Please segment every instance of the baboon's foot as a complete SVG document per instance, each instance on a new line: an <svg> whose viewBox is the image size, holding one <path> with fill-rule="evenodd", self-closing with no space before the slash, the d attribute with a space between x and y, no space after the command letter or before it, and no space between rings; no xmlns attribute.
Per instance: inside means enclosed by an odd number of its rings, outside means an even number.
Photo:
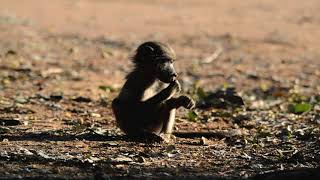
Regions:
<svg viewBox="0 0 320 180"><path fill-rule="evenodd" d="M164 139L159 135L152 133L148 132L145 132L141 133L133 135L127 135L127 136L129 140L139 142L148 143L152 144L153 143L160 143L164 141Z"/></svg>
<svg viewBox="0 0 320 180"><path fill-rule="evenodd" d="M176 138L173 134L169 134L166 133L162 134L160 136L163 140L165 143L175 143L176 139Z"/></svg>

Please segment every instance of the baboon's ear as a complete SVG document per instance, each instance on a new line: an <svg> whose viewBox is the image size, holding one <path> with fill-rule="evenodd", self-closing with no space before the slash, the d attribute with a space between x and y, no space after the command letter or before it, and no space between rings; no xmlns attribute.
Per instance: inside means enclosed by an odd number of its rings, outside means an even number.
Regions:
<svg viewBox="0 0 320 180"><path fill-rule="evenodd" d="M142 46L138 49L138 53L140 52L143 57L149 57L153 55L154 55L155 51L155 50L152 46L148 45L144 45L146 46Z"/></svg>
<svg viewBox="0 0 320 180"><path fill-rule="evenodd" d="M147 51L154 52L154 48L152 47L147 45L146 48Z"/></svg>
<svg viewBox="0 0 320 180"><path fill-rule="evenodd" d="M137 48L135 56L133 58L134 63L143 63L150 62L150 59L149 58L155 55L155 53L156 49L150 45L146 43L145 43L141 45Z"/></svg>

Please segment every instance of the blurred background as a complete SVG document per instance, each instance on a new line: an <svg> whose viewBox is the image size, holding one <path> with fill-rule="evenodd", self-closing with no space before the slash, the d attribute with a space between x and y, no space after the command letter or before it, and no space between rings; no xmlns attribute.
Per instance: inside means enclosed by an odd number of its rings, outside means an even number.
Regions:
<svg viewBox="0 0 320 180"><path fill-rule="evenodd" d="M244 2L235 0L219 1L203 0L199 1L187 0L182 1L134 0L130 1L126 0L115 1L109 0L71 0L67 1L61 0L51 1L29 0L2 0L0 5L0 24L2 28L1 39L12 46L16 46L25 38L43 40L43 36L77 37L88 40L99 41L105 47L99 47L106 51L110 50L108 58L121 62L118 68L127 68L122 64L127 62L128 54L140 43L146 40L157 40L170 43L177 52L178 58L178 68L182 73L187 69L193 68L196 74L201 74L204 70L209 81L215 79L212 83L220 85L228 79L229 83L234 84L241 83L243 89L245 85L254 86L255 84L243 82L236 82L236 70L254 76L260 76L265 80L269 78L291 81L295 81L302 71L310 71L309 66L317 66L320 49L319 13L320 2L313 0L302 3L298 0L264 1L249 0ZM91 61L98 60L94 55L88 56L92 50L90 48L75 52L76 58L80 57ZM50 58L50 53L37 52L35 56ZM211 61L210 57L215 56L215 51L218 56ZM2 47L2 51L6 51L7 47ZM25 43L30 46L33 42ZM316 71L308 74L320 73ZM205 81L206 77L200 79ZM15 36L9 39L10 35ZM55 54L54 57L62 54ZM81 47L76 47L77 51ZM109 52L101 52L105 54Z"/></svg>
<svg viewBox="0 0 320 180"><path fill-rule="evenodd" d="M14 22L15 18L53 33L59 33L80 34L88 37L107 36L118 38L132 39L141 38L181 38L188 35L201 36L204 34L211 35L217 35L229 33L237 37L246 39L263 40L271 33L276 32L284 36L283 38L295 44L302 44L308 47L319 48L319 33L318 29L319 19L318 11L320 2L316 0L310 0L306 2L302 2L297 0L284 0L278 1L274 0L262 1L248 0L244 2L233 0L220 1L202 0L198 1L188 0L179 0L175 1L165 0L131 0L133 1L123 0L116 1L110 0L70 0L66 1L62 0L51 1L29 0L1 0L1 9L2 22L7 18Z"/></svg>

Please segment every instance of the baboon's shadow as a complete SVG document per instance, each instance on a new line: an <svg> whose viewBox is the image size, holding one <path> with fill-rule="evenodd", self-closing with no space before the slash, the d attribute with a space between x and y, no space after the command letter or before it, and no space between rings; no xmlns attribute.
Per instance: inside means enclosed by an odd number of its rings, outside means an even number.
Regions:
<svg viewBox="0 0 320 180"><path fill-rule="evenodd" d="M132 137L123 134L119 135L103 135L95 133L91 131L84 132L76 134L65 133L61 133L61 129L56 131L52 131L34 132L25 132L17 134L8 134L0 135L0 139L1 141L5 139L6 139L10 141L33 141L37 142L54 141L74 141L78 140L97 141L117 141L134 142L150 144L156 143L160 143L161 141L160 137L158 135L157 137L145 135Z"/></svg>
<svg viewBox="0 0 320 180"><path fill-rule="evenodd" d="M91 132L87 132L78 134L59 134L59 131L55 132L56 131L50 131L46 132L35 132L37 133L27 132L19 134L12 134L0 135L0 140L7 139L10 141L36 141L40 142L45 141L70 141L78 140L99 141L119 141L128 139L129 138L125 135L104 135L96 134Z"/></svg>

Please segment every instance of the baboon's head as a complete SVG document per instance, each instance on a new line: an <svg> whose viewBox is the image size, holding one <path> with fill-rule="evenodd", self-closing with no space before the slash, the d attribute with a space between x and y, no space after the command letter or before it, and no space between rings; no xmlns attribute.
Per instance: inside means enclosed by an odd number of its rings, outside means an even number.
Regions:
<svg viewBox="0 0 320 180"><path fill-rule="evenodd" d="M146 42L142 44L137 48L136 53L133 59L135 64L139 67L147 68L146 71L152 73L151 76L153 76L153 75L161 81L165 83L169 83L175 80L176 80L177 74L175 70L173 64L174 59L175 61L175 54L173 50L170 46L163 43L151 41L150 42Z"/></svg>

